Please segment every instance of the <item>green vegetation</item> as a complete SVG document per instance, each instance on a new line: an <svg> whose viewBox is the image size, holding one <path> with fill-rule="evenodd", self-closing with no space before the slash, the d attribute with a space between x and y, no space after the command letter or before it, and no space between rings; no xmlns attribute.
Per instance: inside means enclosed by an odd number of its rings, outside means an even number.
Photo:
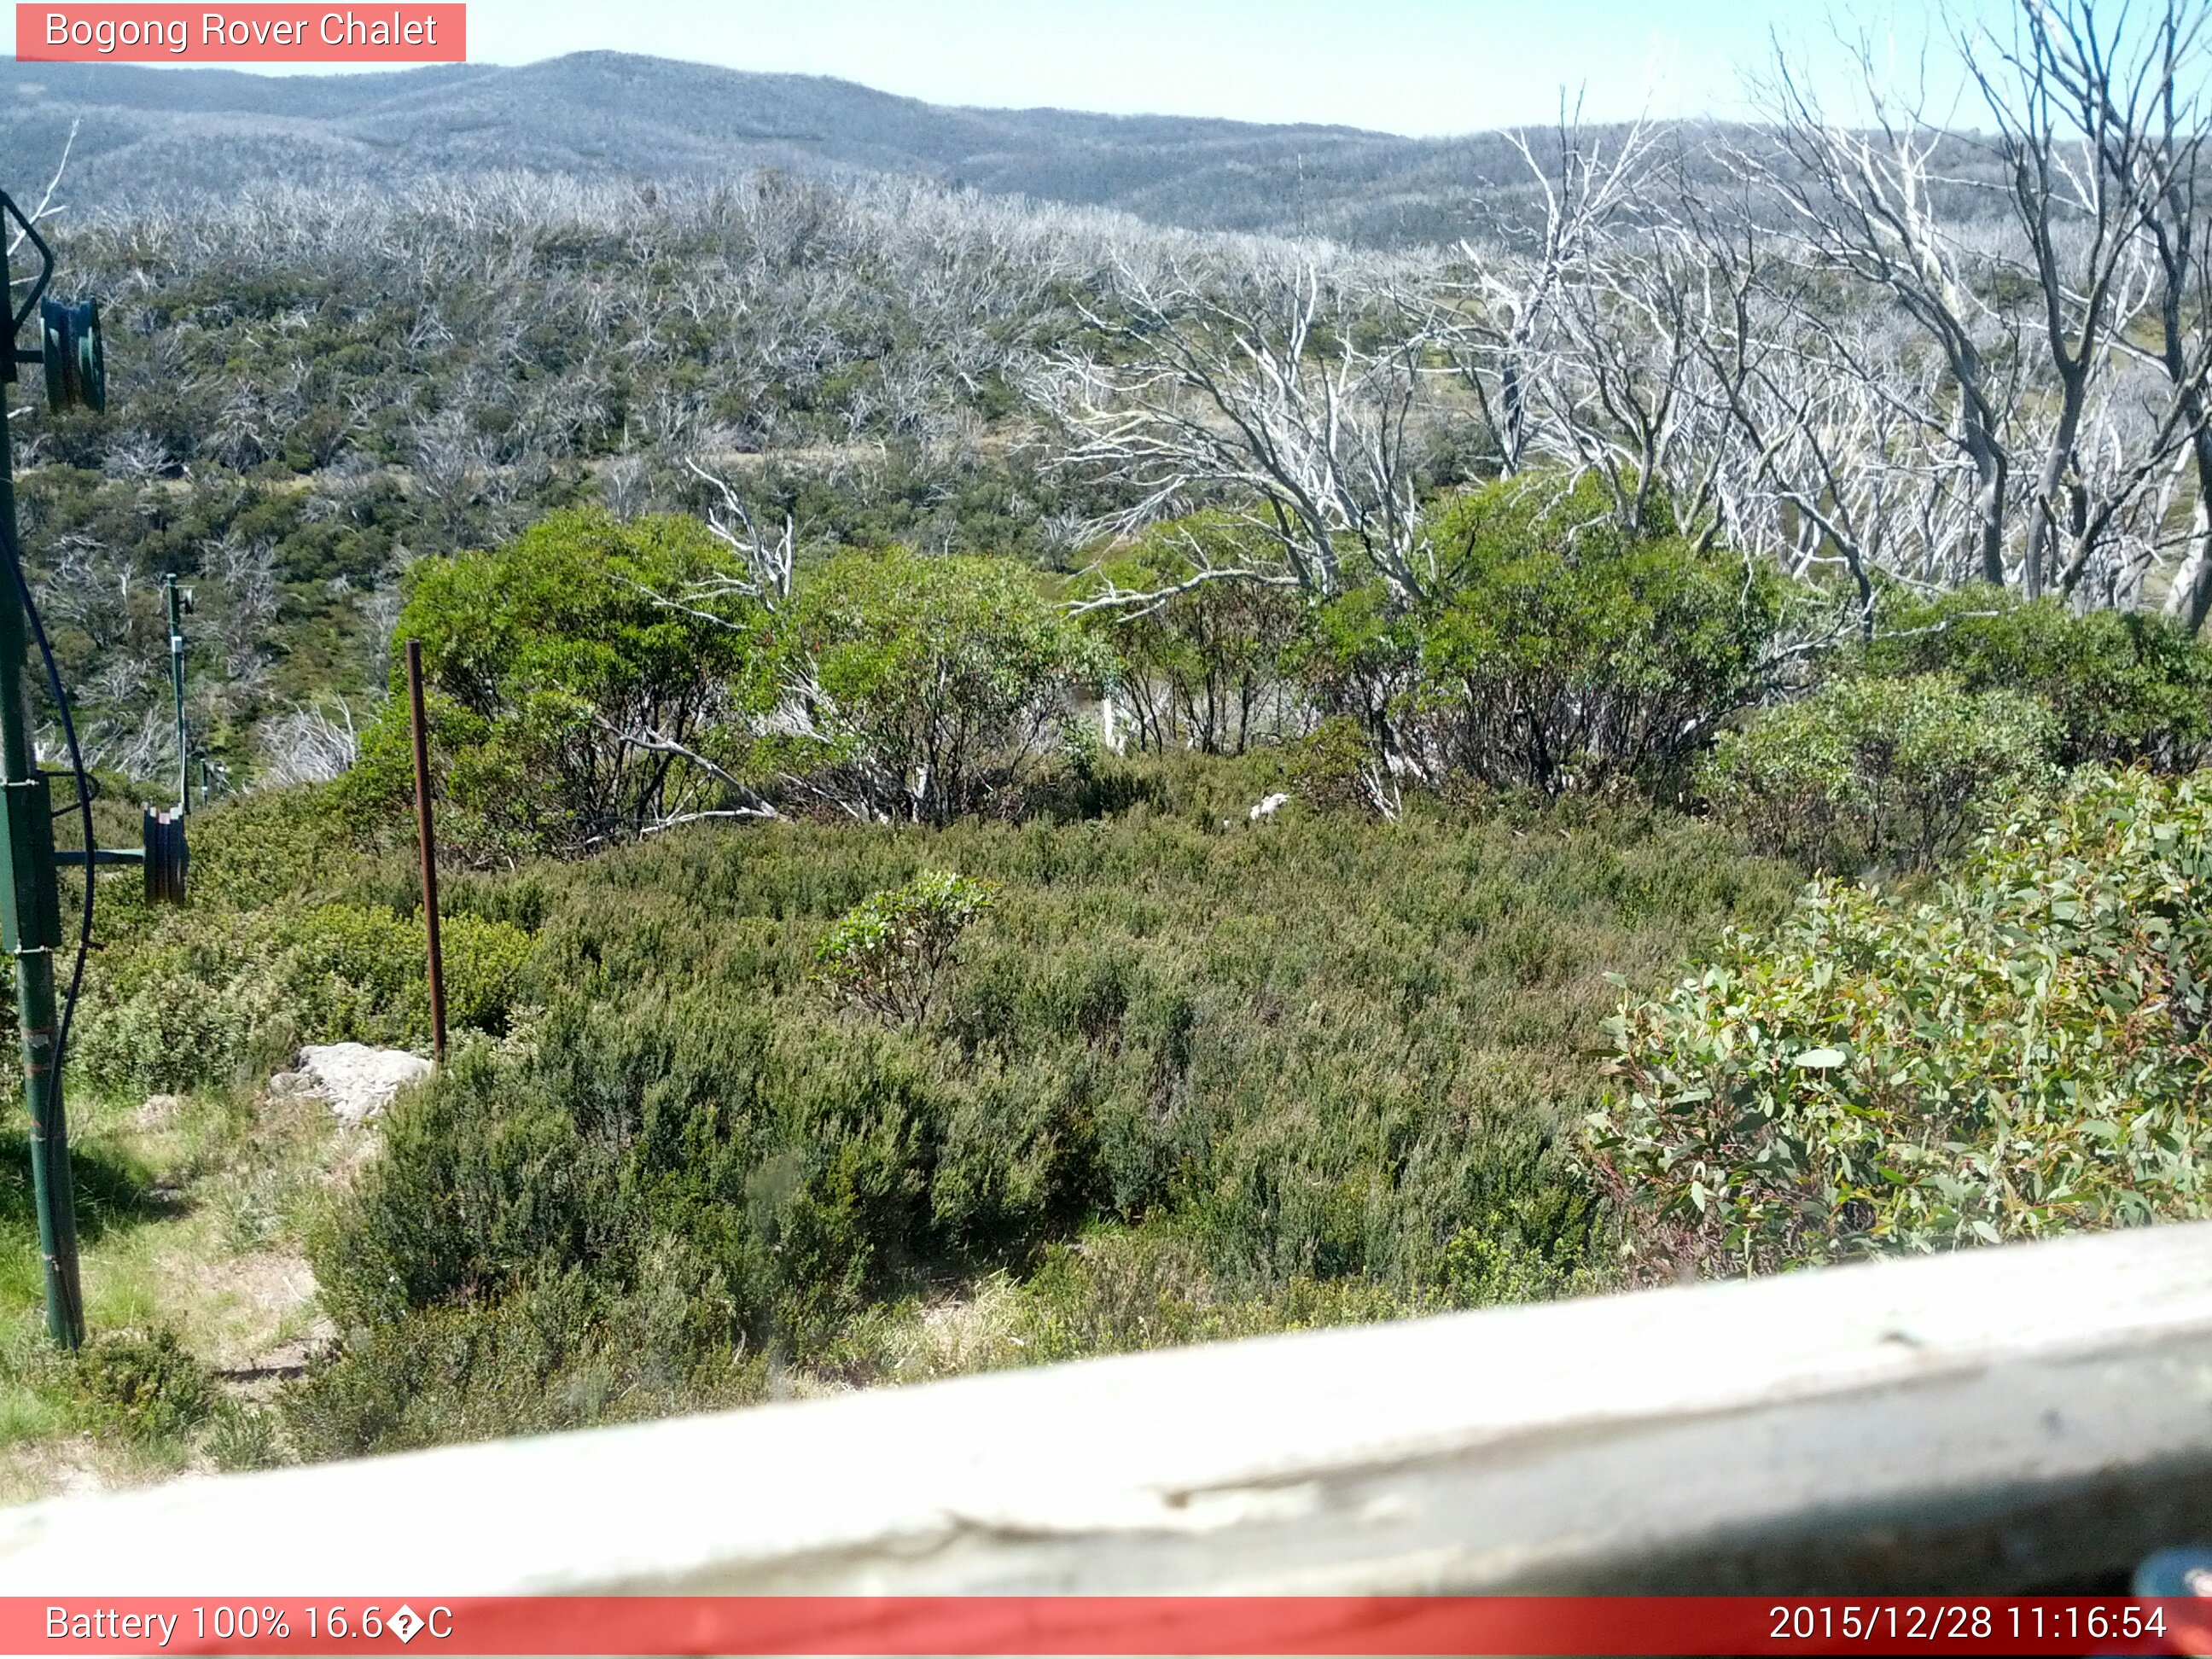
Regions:
<svg viewBox="0 0 2212 1659"><path fill-rule="evenodd" d="M2196 1212L2197 782L2061 768L2087 744L2161 754L2148 722L2194 704L2195 648L2118 650L2111 624L2022 607L1936 615L1923 632L1820 654L1820 603L1666 532L1632 538L1526 483L1474 489L1446 506L1455 586L1416 602L1370 584L1319 601L1207 580L1155 606L1063 606L1050 579L1009 561L890 550L802 559L787 586L693 520L560 512L505 545L418 565L398 629L425 647L442 808L457 855L445 898L452 1057L364 1136L263 1080L306 1042L426 1042L404 720L389 703L346 777L226 805L198 820L191 906L110 912L76 1060L91 1180L123 1196L88 1256L109 1348L58 1371L39 1352L27 1268L1 1362L26 1448L112 1425L137 1473L411 1446L1173 1342L1583 1291L1676 1270L1735 1271ZM169 1251L313 1266L317 1299L250 1317L171 1306ZM1246 530L1205 514L1157 529L1074 594L1088 601L1223 565ZM299 1379L251 1397L205 1368L320 1316ZM188 1149L139 1122L148 1091L186 1101ZM1079 711L1093 690L1133 712L1119 755ZM1822 881L1790 912L1806 872L1909 871L1900 888Z"/></svg>
<svg viewBox="0 0 2212 1659"><path fill-rule="evenodd" d="M1179 1342L2200 1213L2207 934L2202 765L2212 756L2212 649L2148 608L2191 609L2184 435L2096 414L2166 403L2154 356L2100 362L2078 467L2033 420L2053 384L2027 359L1884 349L1895 290L1762 255L1728 280L1741 305L1680 308L1728 237L1665 248L1601 209L1553 267L1467 243L1446 261L1167 237L922 191L761 176L673 192L459 181L409 200L313 198L64 221L70 276L112 300L112 421L28 410L17 423L28 558L119 837L172 768L161 576L191 585L192 729L219 786L194 824L191 903L155 914L111 883L70 1068L95 1346L68 1362L44 1347L21 1152L0 1163L0 1490L392 1449ZM287 1073L304 1043L428 1046L401 647L424 657L443 877L450 1056L368 1129L340 1123ZM2018 284L1959 242L1958 293L2014 316ZM1596 195L1633 203L1662 185L1625 172ZM1970 568L2057 598L1954 585Z"/></svg>
<svg viewBox="0 0 2212 1659"><path fill-rule="evenodd" d="M2003 808L2024 790L2046 780L2058 736L2052 714L2033 696L2003 689L1970 693L1946 676L1930 674L1896 679L1856 676L1837 678L1801 701L1778 706L1720 738L1700 773L1701 789L1717 813L1741 826L1755 843L1817 869L1856 871L1875 865L1923 870L1959 848L1980 814Z"/></svg>
<svg viewBox="0 0 2212 1659"><path fill-rule="evenodd" d="M600 513L555 514L506 546L417 566L396 639L420 642L442 767L449 842L469 858L490 862L537 850L574 854L685 811L714 767L693 753L725 720L759 653L763 618L756 604L718 587L710 597L698 590L733 575L721 549L697 520L660 516L620 526ZM412 799L413 776L403 665L394 661L394 693L363 741L362 763L346 781L367 811Z"/></svg>
<svg viewBox="0 0 2212 1659"><path fill-rule="evenodd" d="M376 903L283 902L251 910L188 910L153 919L127 955L101 963L88 975L92 1007L74 1059L77 1074L106 1090L146 1093L253 1079L285 1063L302 1042L362 1042L404 1046L427 1043L429 1026L418 909L403 913ZM504 1030L514 1006L530 937L508 923L460 914L443 928L449 1018L494 1032Z"/></svg>
<svg viewBox="0 0 2212 1659"><path fill-rule="evenodd" d="M785 702L805 735L795 740L764 740L800 794L858 817L944 823L987 810L1031 775L1036 763L1061 734L1071 694L1106 674L1108 658L1045 597L1033 572L1009 561L963 556L926 558L899 548L878 555L844 553L802 578L784 635Z"/></svg>
<svg viewBox="0 0 2212 1659"><path fill-rule="evenodd" d="M2058 759L2065 764L2141 763L2167 772L2198 767L2212 747L2212 647L2162 616L2138 611L2094 610L2076 617L2056 601L2026 602L2002 590L1968 586L1929 600L1910 599L1884 606L1879 637L1861 653L1869 671L1887 675L1942 672L1952 675L1969 691L2008 690L2035 697L2047 707L2058 725Z"/></svg>
<svg viewBox="0 0 2212 1659"><path fill-rule="evenodd" d="M1793 879L1692 821L1639 806L1463 812L1420 802L1395 824L1297 805L1248 827L1243 808L1285 780L1275 759L1147 761L1120 770L1123 809L1081 821L861 828L832 823L690 827L592 859L455 877L447 897L448 937L479 938L483 972L457 972L455 1054L434 1085L399 1099L366 1164L321 1106L259 1086L292 1044L349 1036L422 1041L409 854L355 840L343 786L262 799L201 819L196 902L184 913L116 912L85 1023L87 1054L146 1052L145 1011L251 1000L282 1009L231 1043L191 1031L157 1041L197 1139L189 1157L137 1125L138 1073L80 1071L88 1180L112 1144L129 1192L177 1194L92 1237L93 1325L158 1347L167 1323L202 1364L236 1363L237 1341L167 1290L149 1253L189 1248L213 1265L305 1249L338 1340L282 1397L156 1413L130 1472L428 1443L1121 1348L1551 1294L1606 1281L1615 1225L1571 1165L1573 1126L1600 1098L1589 1045L1613 998L1607 972L1650 979L1712 943L1732 918L1779 916ZM41 1371L27 1236L13 1311L25 1443L50 1461L104 1397ZM883 988L890 1019L842 988Z"/></svg>
<svg viewBox="0 0 2212 1659"><path fill-rule="evenodd" d="M348 1197L315 1259L331 1311L355 1338L306 1390L314 1447L336 1453L492 1430L529 1378L533 1426L758 1389L766 1364L852 1382L895 1377L918 1320L1001 1276L1019 1316L1101 1332L1120 1329L1102 1262L1144 1263L1174 1316L1112 1343L1152 1341L1225 1303L1247 1329L1304 1322L1327 1308L1371 1316L1566 1288L1601 1270L1611 1241L1562 1144L1601 1082L1584 1052L1610 998L1605 971L1655 972L1733 916L1779 909L1787 879L1689 822L1639 812L1515 826L1425 814L1390 827L1315 814L1221 834L1193 796L1221 784L1203 771L1112 821L860 833L833 825L684 834L590 863L472 885L471 903L534 920L526 994L544 1012L503 1042L473 1042L388 1121L385 1152ZM934 915L940 982L889 1026L865 1008L825 1018L816 963ZM945 968L942 944L964 924L958 960Z"/></svg>
<svg viewBox="0 0 2212 1659"><path fill-rule="evenodd" d="M1656 1001L1632 1000L1613 1024L1620 1092L1592 1121L1595 1158L1609 1191L1648 1224L1630 1226L1644 1270L1759 1271L1899 1247L1915 1249L2208 1214L2208 981L2212 981L2212 813L2200 776L2172 781L2091 770L2077 775L2055 800L2027 796L1952 876L1921 901L1835 882L1818 884L1784 928L1733 933L1711 967Z"/></svg>
<svg viewBox="0 0 2212 1659"><path fill-rule="evenodd" d="M1596 478L1565 495L1542 478L1469 490L1439 515L1434 536L1460 560L1453 592L1421 639L1421 688L1412 701L1443 764L1493 786L1532 786L1551 793L1620 780L1662 787L1701 749L1722 719L1756 701L1765 690L1786 605L1780 577L1733 555L1702 550L1662 523L1656 533L1630 537L1603 514Z"/></svg>
<svg viewBox="0 0 2212 1659"><path fill-rule="evenodd" d="M994 902L997 891L992 885L946 872L926 870L902 886L872 895L849 911L824 935L817 948L817 979L846 1000L896 1024L923 1023L934 1011L961 937Z"/></svg>
<svg viewBox="0 0 2212 1659"><path fill-rule="evenodd" d="M1296 727L1287 654L1297 636L1303 610L1295 595L1280 587L1235 580L1200 580L1200 568L1248 568L1263 563L1253 529L1214 513L1152 526L1078 581L1077 597L1100 604L1092 624L1113 654L1113 693L1130 711L1133 739L1140 749L1241 754L1254 743ZM1170 594L1159 604L1118 608L1103 603L1113 592Z"/></svg>

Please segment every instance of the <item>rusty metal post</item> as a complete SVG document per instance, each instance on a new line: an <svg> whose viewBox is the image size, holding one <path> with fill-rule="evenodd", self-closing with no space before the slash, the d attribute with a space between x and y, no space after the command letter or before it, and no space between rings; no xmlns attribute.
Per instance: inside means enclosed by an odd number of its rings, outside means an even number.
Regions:
<svg viewBox="0 0 2212 1659"><path fill-rule="evenodd" d="M420 641L410 639L405 648L412 732L416 811L427 946L428 984L434 1059L442 1064L446 1052L446 1025L434 841L428 758L427 732Z"/></svg>

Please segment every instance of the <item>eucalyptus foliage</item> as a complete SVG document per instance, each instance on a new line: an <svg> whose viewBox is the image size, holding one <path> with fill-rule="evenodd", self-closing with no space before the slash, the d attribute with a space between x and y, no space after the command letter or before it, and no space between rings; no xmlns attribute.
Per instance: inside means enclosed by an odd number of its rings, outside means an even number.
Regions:
<svg viewBox="0 0 2212 1659"><path fill-rule="evenodd" d="M940 823L989 808L1024 781L1058 740L1077 690L1103 677L1108 659L1091 638L1046 599L1033 573L1009 561L963 556L928 556L896 549L842 554L806 574L781 627L785 675L783 731L770 730L760 750L797 793L859 817Z"/></svg>
<svg viewBox="0 0 2212 1659"><path fill-rule="evenodd" d="M2033 697L2049 710L2057 729L2057 758L2064 764L2144 763L2160 769L2188 769L2202 763L2212 749L2212 647L2169 618L2150 611L2095 610L2079 614L2055 600L2025 601L2005 590L1979 585L1931 598L1893 596L1881 609L1880 632L1857 654L1866 672L1889 676L1946 672L1972 693L2002 689Z"/></svg>
<svg viewBox="0 0 2212 1659"><path fill-rule="evenodd" d="M574 510L552 514L508 544L416 566L397 639L420 642L445 799L444 836L455 849L482 862L538 851L576 852L630 836L685 811L722 805L725 785L708 750L750 699L765 656L762 612L750 599L720 589L709 599L697 591L734 577L735 564L699 520L671 515L619 524L602 513ZM392 696L364 739L362 767L348 787L367 805L388 809L411 795L411 750L403 666L394 659Z"/></svg>
<svg viewBox="0 0 2212 1659"><path fill-rule="evenodd" d="M990 906L997 894L994 885L944 871L922 871L902 886L874 893L841 918L817 946L817 978L842 998L894 1024L921 1021L934 1009L962 935Z"/></svg>
<svg viewBox="0 0 2212 1659"><path fill-rule="evenodd" d="M1769 934L1732 931L1705 970L1655 999L1629 998L1612 1022L1613 1091L1586 1124L1589 1164L1628 1212L1644 1271L1755 1272L1899 1249L1921 1250L2212 1213L2205 1159L2212 1151L2212 1049L2205 1040L2212 982L2212 779L2084 771L2054 800L2026 799L1929 897L1914 899L1831 880L1814 884L1790 922Z"/></svg>
<svg viewBox="0 0 2212 1659"><path fill-rule="evenodd" d="M1492 786L1532 786L1552 793L1616 778L1661 781L1703 748L1723 718L1754 702L1765 688L1788 596L1777 574L1730 554L1706 550L1675 533L1661 499L1648 510L1656 524L1632 534L1605 515L1594 479L1567 489L1558 480L1522 479L1470 491L1438 516L1437 536L1457 554L1454 589L1422 629L1420 689L1407 702L1406 723L1424 736L1433 769L1462 770Z"/></svg>

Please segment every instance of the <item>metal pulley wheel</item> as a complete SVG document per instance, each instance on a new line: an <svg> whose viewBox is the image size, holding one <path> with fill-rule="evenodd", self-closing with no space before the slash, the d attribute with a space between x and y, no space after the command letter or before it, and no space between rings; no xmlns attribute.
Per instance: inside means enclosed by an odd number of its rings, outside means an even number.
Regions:
<svg viewBox="0 0 2212 1659"><path fill-rule="evenodd" d="M186 894L188 860L184 817L180 812L146 810L143 814L143 843L145 896L149 902L184 903Z"/></svg>
<svg viewBox="0 0 2212 1659"><path fill-rule="evenodd" d="M40 301L44 365L50 409L58 411L73 407L85 407L97 413L105 410L104 355L96 301L87 299L72 304L49 297Z"/></svg>

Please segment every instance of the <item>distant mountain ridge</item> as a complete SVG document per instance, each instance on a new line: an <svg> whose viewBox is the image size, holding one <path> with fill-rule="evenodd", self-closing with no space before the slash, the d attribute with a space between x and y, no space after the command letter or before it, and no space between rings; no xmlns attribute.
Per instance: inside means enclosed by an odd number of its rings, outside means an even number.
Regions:
<svg viewBox="0 0 2212 1659"><path fill-rule="evenodd" d="M586 177L676 180L773 165L800 171L895 173L988 191L1121 209L1158 222L1200 228L1328 235L1370 246L1450 240L1464 234L1477 190L1520 183L1521 160L1498 135L1420 140L1340 126L1258 125L1211 118L941 106L823 76L753 73L620 52L586 52L519 67L447 65L379 74L287 77L118 64L0 64L0 149L12 190L40 184L73 120L82 124L69 181L70 199L87 207L281 179L311 185L348 179L398 186L428 174L507 167Z"/></svg>

